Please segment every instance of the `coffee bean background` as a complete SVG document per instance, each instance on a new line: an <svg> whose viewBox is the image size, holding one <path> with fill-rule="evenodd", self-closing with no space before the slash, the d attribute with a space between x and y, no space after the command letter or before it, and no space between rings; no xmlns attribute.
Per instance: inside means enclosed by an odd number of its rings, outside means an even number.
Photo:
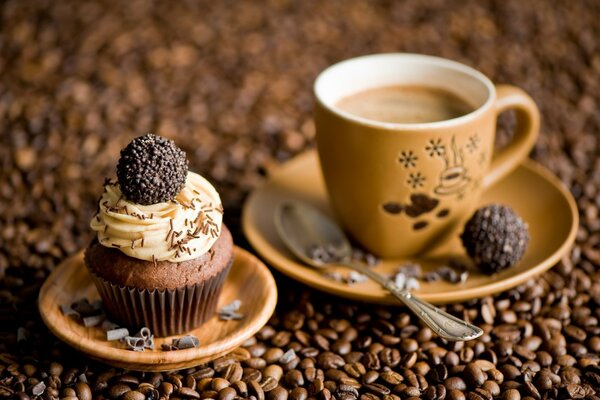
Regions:
<svg viewBox="0 0 600 400"><path fill-rule="evenodd" d="M505 399L600 399L600 214L600 2L595 0L559 1L488 0L480 1L180 1L176 2L5 0L0 5L0 361L0 397L26 399L217 399L290 400ZM472 65L499 83L513 83L530 92L543 114L542 132L532 156L557 174L576 197L582 219L574 249L552 271L500 295L447 307L449 311L484 327L484 337L467 343L448 343L438 338L403 308L372 307L314 293L277 275L281 298L275 316L254 338L228 356L196 368L166 373L142 373L119 370L85 359L48 333L37 314L36 297L43 279L61 260L85 246L92 237L88 226L104 177L113 175L120 148L136 136L150 131L174 139L188 153L192 169L213 180L223 197L227 223L234 231L238 245L248 246L240 232L239 217L244 198L272 166L314 146L311 85L319 71L339 60L363 54L394 51L415 52L447 57ZM514 120L509 115L503 116L497 145L507 143Z"/></svg>

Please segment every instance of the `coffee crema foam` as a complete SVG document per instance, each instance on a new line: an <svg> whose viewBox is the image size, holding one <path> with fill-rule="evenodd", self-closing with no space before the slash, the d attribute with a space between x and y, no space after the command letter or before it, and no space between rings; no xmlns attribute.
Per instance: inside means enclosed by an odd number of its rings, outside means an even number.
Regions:
<svg viewBox="0 0 600 400"><path fill-rule="evenodd" d="M474 111L475 107L459 96L449 91L439 88L423 86L399 86L383 86L362 91L343 98L336 103L336 107L344 111L369 120L393 123L423 123L443 121L459 117Z"/></svg>

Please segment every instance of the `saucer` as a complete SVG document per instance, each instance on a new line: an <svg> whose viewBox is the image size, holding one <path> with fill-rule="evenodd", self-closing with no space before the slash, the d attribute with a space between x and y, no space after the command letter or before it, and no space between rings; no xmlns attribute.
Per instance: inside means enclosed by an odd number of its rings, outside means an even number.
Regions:
<svg viewBox="0 0 600 400"><path fill-rule="evenodd" d="M163 371L188 368L213 360L233 350L242 344L265 325L274 311L277 300L277 288L273 277L268 268L254 256L241 248L234 247L234 262L223 287L217 310L238 298L242 303L240 312L244 315L244 319L223 321L214 316L207 322L198 328L186 333L196 336L200 342L199 347L184 350L168 351L161 351L161 343L171 343L172 339L186 334L163 338L155 338L155 350L136 352L126 349L125 345L119 341L107 341L103 330L99 327L85 327L81 322L62 314L59 305L70 304L85 297L91 301L98 299L99 295L83 263L83 251L62 262L49 276L41 288L39 299L39 310L42 318L48 327L59 339L92 358L120 368L148 371Z"/></svg>
<svg viewBox="0 0 600 400"><path fill-rule="evenodd" d="M530 242L524 257L517 265L491 276L480 273L471 266L467 280L463 283L453 284L443 281L421 282L421 288L414 292L423 299L432 303L441 304L479 298L512 288L552 267L569 251L574 240L578 224L578 214L575 202L571 194L557 178L537 163L527 160L503 180L484 191L479 202L481 206L491 203L500 203L510 206L529 224ZM355 300L386 304L398 304L397 300L377 284L371 281L350 285L334 281L323 276L322 272L300 263L287 248L277 234L273 220L274 211L281 203L291 200L304 201L316 207L329 216L334 216L329 205L316 151L311 150L296 157L271 171L268 180L250 194L244 206L242 220L244 233L255 250L272 266L290 277L316 289ZM423 258L401 259L385 259L375 267L377 271L386 274L393 274L400 265L408 261L420 264L424 273L447 263L449 259L457 259L468 265L469 261L457 233ZM342 267L332 267L333 271L348 271Z"/></svg>

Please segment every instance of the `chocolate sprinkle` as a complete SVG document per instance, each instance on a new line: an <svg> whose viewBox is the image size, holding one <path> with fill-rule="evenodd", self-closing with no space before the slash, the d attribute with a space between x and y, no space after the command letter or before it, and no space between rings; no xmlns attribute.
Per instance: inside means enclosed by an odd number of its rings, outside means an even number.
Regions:
<svg viewBox="0 0 600 400"><path fill-rule="evenodd" d="M171 140L151 134L147 134L134 139L128 146L123 149L117 167L117 174L120 187L122 192L127 199L135 203L146 205L164 202L174 199L184 186L188 170L188 161L185 153Z"/></svg>
<svg viewBox="0 0 600 400"><path fill-rule="evenodd" d="M476 264L484 273L491 274L496 273L516 264L524 255L529 239L527 224L509 207L498 204L492 204L477 210L467 223L461 236L462 242L467 252Z"/></svg>

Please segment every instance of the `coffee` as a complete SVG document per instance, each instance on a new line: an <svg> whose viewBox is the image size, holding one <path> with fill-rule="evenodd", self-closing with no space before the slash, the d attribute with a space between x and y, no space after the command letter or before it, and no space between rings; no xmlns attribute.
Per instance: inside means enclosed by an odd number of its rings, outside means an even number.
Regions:
<svg viewBox="0 0 600 400"><path fill-rule="evenodd" d="M469 113L475 108L455 94L444 89L422 86L383 86L359 92L341 99L336 105L340 109L360 117L376 121L396 123L422 123L442 121L459 117Z"/></svg>

